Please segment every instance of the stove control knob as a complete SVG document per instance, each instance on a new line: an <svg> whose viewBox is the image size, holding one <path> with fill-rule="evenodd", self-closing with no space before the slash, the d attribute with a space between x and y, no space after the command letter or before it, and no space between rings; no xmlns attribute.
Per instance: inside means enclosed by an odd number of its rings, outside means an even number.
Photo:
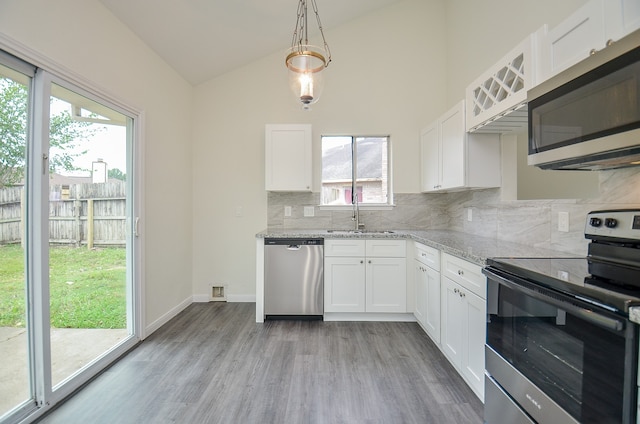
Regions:
<svg viewBox="0 0 640 424"><path fill-rule="evenodd" d="M615 228L617 225L617 220L613 218L606 218L605 221L605 226L608 228Z"/></svg>
<svg viewBox="0 0 640 424"><path fill-rule="evenodd" d="M602 225L602 221L600 218L596 217L591 217L589 221L590 226L595 227L599 227Z"/></svg>

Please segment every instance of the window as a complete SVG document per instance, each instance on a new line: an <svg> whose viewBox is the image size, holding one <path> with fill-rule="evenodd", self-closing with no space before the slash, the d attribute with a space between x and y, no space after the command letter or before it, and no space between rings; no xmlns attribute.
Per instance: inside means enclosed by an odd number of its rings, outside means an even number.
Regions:
<svg viewBox="0 0 640 424"><path fill-rule="evenodd" d="M354 192L357 197L357 203L367 205L390 205L392 200L392 194L390 181L391 167L389 161L390 141L388 136L370 136L366 137L346 136L322 136L322 182L321 205L352 205L355 199Z"/></svg>

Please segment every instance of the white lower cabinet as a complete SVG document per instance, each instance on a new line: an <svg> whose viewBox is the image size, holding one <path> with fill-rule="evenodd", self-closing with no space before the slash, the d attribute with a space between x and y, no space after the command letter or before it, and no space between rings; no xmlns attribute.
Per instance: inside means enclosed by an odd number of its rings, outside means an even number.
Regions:
<svg viewBox="0 0 640 424"><path fill-rule="evenodd" d="M325 257L324 266L324 283L325 289L324 312L365 312L365 271L364 258L352 257Z"/></svg>
<svg viewBox="0 0 640 424"><path fill-rule="evenodd" d="M443 275L441 281L442 292L441 331L441 349L450 361L458 370L465 380L480 399L484 400L484 350L486 330L486 296L477 283L482 282L486 288L486 280L482 274L480 267L458 258L443 253L442 264ZM460 264L458 270L454 273L447 274L445 270L454 268L454 264ZM451 274L456 276L451 278ZM473 284L468 283L473 280Z"/></svg>
<svg viewBox="0 0 640 424"><path fill-rule="evenodd" d="M402 313L406 312L406 258L376 258L367 258L365 282L366 303L365 308L365 312L387 312Z"/></svg>
<svg viewBox="0 0 640 424"><path fill-rule="evenodd" d="M435 343L440 343L441 286L440 283L440 252L436 249L415 242L414 267L414 280L416 288L416 300L414 314L418 322Z"/></svg>
<svg viewBox="0 0 640 424"><path fill-rule="evenodd" d="M407 312L406 271L406 240L380 240L325 239L324 312L384 312L403 313Z"/></svg>

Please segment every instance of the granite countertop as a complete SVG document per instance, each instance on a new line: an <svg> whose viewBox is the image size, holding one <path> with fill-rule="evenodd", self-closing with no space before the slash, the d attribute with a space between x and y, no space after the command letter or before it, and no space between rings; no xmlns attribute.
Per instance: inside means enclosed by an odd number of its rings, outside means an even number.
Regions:
<svg viewBox="0 0 640 424"><path fill-rule="evenodd" d="M461 232L448 230L394 230L390 232L366 231L357 233L345 231L311 230L268 230L256 234L257 238L344 238L355 238L366 239L377 238L414 240L418 242L472 262L481 266L485 266L487 258L502 257L551 257L555 258L568 257L577 257L578 255L549 249L537 248L532 246L473 235Z"/></svg>

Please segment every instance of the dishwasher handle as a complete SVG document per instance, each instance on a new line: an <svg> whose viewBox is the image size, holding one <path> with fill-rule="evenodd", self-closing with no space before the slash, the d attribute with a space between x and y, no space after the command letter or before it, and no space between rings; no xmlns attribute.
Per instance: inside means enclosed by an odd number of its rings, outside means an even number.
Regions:
<svg viewBox="0 0 640 424"><path fill-rule="evenodd" d="M287 250L294 251L300 250L301 246L299 245L294 245L292 244L287 246Z"/></svg>
<svg viewBox="0 0 640 424"><path fill-rule="evenodd" d="M298 247L305 245L324 245L324 238L265 238L264 245L265 243L265 247L272 246L287 246L288 249L292 247ZM292 250L298 250L296 249L289 249Z"/></svg>

